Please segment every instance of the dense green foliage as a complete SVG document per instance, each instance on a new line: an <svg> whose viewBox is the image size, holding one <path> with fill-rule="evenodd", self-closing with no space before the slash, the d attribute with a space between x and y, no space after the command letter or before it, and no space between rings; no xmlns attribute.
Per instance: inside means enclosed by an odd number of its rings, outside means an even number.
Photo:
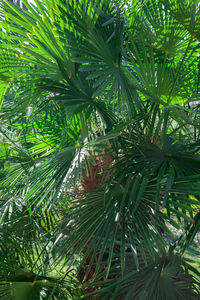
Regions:
<svg viewBox="0 0 200 300"><path fill-rule="evenodd" d="M35 0L33 5L24 0L23 9L7 1L1 2L0 15L0 117L0 282L0 300L30 300L101 299L168 300L199 299L199 274L186 257L185 252L193 242L200 228L200 127L199 114L200 96L199 92L200 82L200 0L112 0ZM183 231L176 240L173 234L173 228Z"/></svg>

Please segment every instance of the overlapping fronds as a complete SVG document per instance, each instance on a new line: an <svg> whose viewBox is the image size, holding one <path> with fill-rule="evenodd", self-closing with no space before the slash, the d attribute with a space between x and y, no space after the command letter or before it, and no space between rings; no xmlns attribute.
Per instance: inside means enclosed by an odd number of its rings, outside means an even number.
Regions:
<svg viewBox="0 0 200 300"><path fill-rule="evenodd" d="M200 227L199 216L200 183L199 102L200 66L199 54L200 24L199 13L200 1L172 0L133 1L83 0L69 1L61 0L23 1L23 9L9 1L3 1L0 5L0 166L0 251L2 255L0 261L0 298L5 299L78 299L82 297L106 299L197 299L199 291L198 272L180 258L195 239ZM174 230L179 230L180 236L174 237ZM56 277L52 276L53 269L58 271ZM191 273L195 273L196 280Z"/></svg>

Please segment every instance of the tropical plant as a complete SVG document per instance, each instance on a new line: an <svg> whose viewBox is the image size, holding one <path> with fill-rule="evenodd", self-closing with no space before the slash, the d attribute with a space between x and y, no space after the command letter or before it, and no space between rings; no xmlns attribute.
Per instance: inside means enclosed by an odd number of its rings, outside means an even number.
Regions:
<svg viewBox="0 0 200 300"><path fill-rule="evenodd" d="M199 104L200 64L199 55L200 27L200 0L151 0L147 1L95 0L44 0L31 2L23 0L23 8L7 1L1 2L0 15L0 93L1 97L0 160L0 218L1 222L0 263L0 295L2 299L116 299L149 299L154 300L169 299L199 299L199 272L192 265L185 252L193 242L200 226L200 142ZM182 232L176 239L173 234L174 229Z"/></svg>

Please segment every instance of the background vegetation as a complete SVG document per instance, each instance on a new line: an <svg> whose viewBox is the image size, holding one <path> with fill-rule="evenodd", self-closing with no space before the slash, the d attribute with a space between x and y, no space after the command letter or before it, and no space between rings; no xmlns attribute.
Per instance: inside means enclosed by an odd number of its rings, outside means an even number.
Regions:
<svg viewBox="0 0 200 300"><path fill-rule="evenodd" d="M198 233L200 225L200 143L199 138L200 130L199 111L200 61L199 52L200 30L200 0L151 0L147 1L95 0L35 0L33 5L23 0L23 9L7 1L1 2L0 15L0 94L1 98L0 145L0 298L6 300L25 300L103 299L152 300L199 299L199 275L197 262L191 260L191 249L198 256Z"/></svg>

